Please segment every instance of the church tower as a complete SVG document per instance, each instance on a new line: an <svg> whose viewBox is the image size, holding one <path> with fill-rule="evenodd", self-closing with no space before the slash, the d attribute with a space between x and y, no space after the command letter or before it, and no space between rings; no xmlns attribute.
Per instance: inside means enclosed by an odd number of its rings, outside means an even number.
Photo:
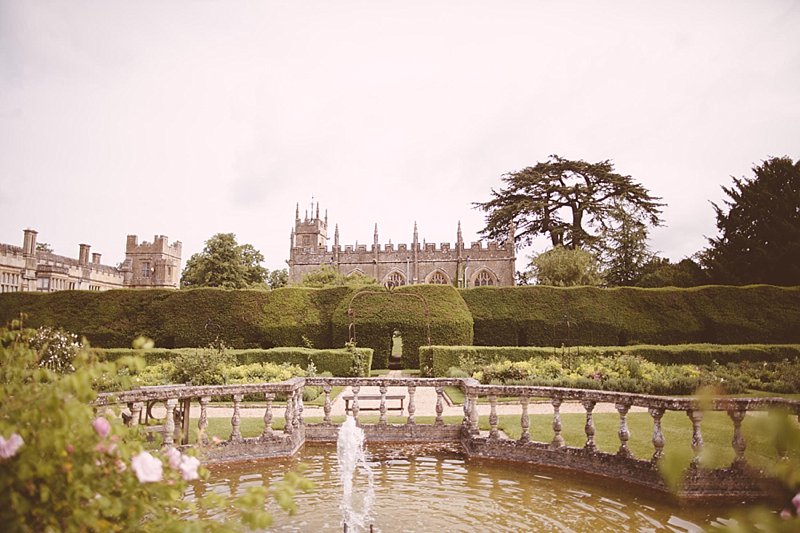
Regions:
<svg viewBox="0 0 800 533"><path fill-rule="evenodd" d="M326 247L327 243L327 210L324 219L320 219L319 204L316 204L316 211L314 214L314 203L312 202L311 206L312 212L309 219L309 212L305 211L305 217L300 219L299 203L296 208L296 212L295 227L293 233L292 248L307 248Z"/></svg>

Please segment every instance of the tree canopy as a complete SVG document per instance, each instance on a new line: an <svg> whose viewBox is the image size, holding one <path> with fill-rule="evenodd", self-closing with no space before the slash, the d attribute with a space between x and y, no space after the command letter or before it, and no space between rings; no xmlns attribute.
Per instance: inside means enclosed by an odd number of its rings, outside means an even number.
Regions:
<svg viewBox="0 0 800 533"><path fill-rule="evenodd" d="M536 278L538 284L542 285L565 286L592 285L600 285L602 278L597 260L591 252L578 248L571 249L563 246L557 246L532 258L530 266L532 276Z"/></svg>
<svg viewBox="0 0 800 533"><path fill-rule="evenodd" d="M355 272L349 275L345 275L339 272L333 267L329 265L324 265L319 268L305 274L300 282L300 286L317 288L339 286L354 286L377 285L377 281L372 277L359 272Z"/></svg>
<svg viewBox="0 0 800 533"><path fill-rule="evenodd" d="M234 233L219 233L207 240L203 251L192 255L187 262L182 274L181 283L181 288L210 287L217 287L235 289L263 287L267 279L268 272L260 263L264 260L264 256L250 244L238 245Z"/></svg>
<svg viewBox="0 0 800 533"><path fill-rule="evenodd" d="M613 217L613 208L621 202L632 209L631 214L643 223L657 225L661 223L660 215L662 204L643 187L628 176L615 172L612 163L607 160L594 163L568 160L553 154L548 160L516 172L506 174L501 178L506 185L499 190L492 189L490 201L474 203L475 207L486 212L486 226L481 233L489 238L504 241L512 224L516 227L515 240L528 246L536 235L547 235L554 246L573 248L597 246L601 236L589 230L602 231Z"/></svg>
<svg viewBox="0 0 800 533"><path fill-rule="evenodd" d="M733 187L722 187L728 198L724 200L724 206L713 204L716 214L716 224L721 235L709 239L710 246L702 254L702 260L715 282L741 284L762 283L781 285L800 285L800 160L796 164L788 157L775 157L767 160L753 168L754 178L733 178Z"/></svg>

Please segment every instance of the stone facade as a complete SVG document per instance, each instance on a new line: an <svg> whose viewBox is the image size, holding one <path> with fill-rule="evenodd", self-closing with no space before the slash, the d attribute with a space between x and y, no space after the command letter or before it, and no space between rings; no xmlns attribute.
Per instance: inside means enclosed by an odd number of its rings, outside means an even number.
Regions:
<svg viewBox="0 0 800 533"><path fill-rule="evenodd" d="M459 221L455 245L448 243L420 243L415 222L411 244L380 244L376 223L373 243L369 248L365 245L340 245L338 225L334 229L334 242L332 247L328 247L328 216L320 217L318 203L315 212L300 219L299 205L296 211L295 225L290 238L289 283L299 283L305 274L328 264L344 275L359 273L376 278L381 284L393 286L424 283L435 284L449 284L459 287L471 287L488 285L501 286L513 286L515 282L515 250L512 237L501 243L491 241L484 245L479 242L472 242L469 247L465 246ZM513 235L514 228L510 228L509 235Z"/></svg>
<svg viewBox="0 0 800 533"><path fill-rule="evenodd" d="M156 236L153 243L138 243L135 235L128 235L125 262L119 267L101 264L101 253L90 253L90 244L80 244L78 259L71 258L43 251L36 251L37 231L25 229L22 247L0 243L0 293L22 291L51 292L63 290L88 290L99 291L123 288L178 288L181 251L180 241L170 246L165 236Z"/></svg>

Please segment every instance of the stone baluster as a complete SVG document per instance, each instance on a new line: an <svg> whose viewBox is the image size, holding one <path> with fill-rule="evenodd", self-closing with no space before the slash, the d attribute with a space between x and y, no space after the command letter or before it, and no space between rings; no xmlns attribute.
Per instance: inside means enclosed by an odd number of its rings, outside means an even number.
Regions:
<svg viewBox="0 0 800 533"><path fill-rule="evenodd" d="M729 410L728 414L734 425L734 429L732 442L732 446L735 452L736 456L733 463L741 463L745 461L744 455L746 447L746 442L741 429L741 425L746 413L744 410Z"/></svg>
<svg viewBox="0 0 800 533"><path fill-rule="evenodd" d="M284 433L290 436L293 432L293 423L294 413L293 404L294 396L291 392L287 394L286 401L286 405L284 415L285 424L284 427Z"/></svg>
<svg viewBox="0 0 800 533"><path fill-rule="evenodd" d="M263 418L264 426L261 437L264 439L268 439L273 436L272 423L273 418L272 407L272 403L275 397L274 393L267 392L265 395L265 400L266 404L264 416Z"/></svg>
<svg viewBox="0 0 800 533"><path fill-rule="evenodd" d="M360 390L360 386L354 386L351 388L353 395L353 402L351 410L352 415L354 419L358 422L359 407L359 402L358 397Z"/></svg>
<svg viewBox="0 0 800 533"><path fill-rule="evenodd" d="M699 463L700 457L704 444L703 438L700 425L703 418L703 412L700 410L687 410L687 414L692 422L692 439L691 444L693 452L692 466L697 466Z"/></svg>
<svg viewBox="0 0 800 533"><path fill-rule="evenodd" d="M652 443L654 448L654 452L651 461L654 463L658 461L664 455L665 438L662 429L661 420L665 412L665 408L649 407L648 412L653 419L653 428Z"/></svg>
<svg viewBox="0 0 800 533"><path fill-rule="evenodd" d="M233 412L231 420L232 430L229 440L232 442L242 442L242 436L240 430L240 405L243 398L243 394L234 394L232 398L233 400Z"/></svg>
<svg viewBox="0 0 800 533"><path fill-rule="evenodd" d="M620 418L620 423L618 432L618 436L620 441L620 446L617 454L626 457L630 457L631 453L628 446L628 442L630 438L630 433L627 422L627 415L631 406L630 404L624 403L616 403L615 407L619 414Z"/></svg>
<svg viewBox="0 0 800 533"><path fill-rule="evenodd" d="M444 425L444 421L442 417L443 411L443 403L444 389L440 386L436 386L435 389L437 395L436 408L436 414L435 425L440 426Z"/></svg>
<svg viewBox="0 0 800 533"><path fill-rule="evenodd" d="M415 412L416 408L415 401L415 395L416 385L408 385L409 402L408 403L408 412L407 425L415 425Z"/></svg>
<svg viewBox="0 0 800 533"><path fill-rule="evenodd" d="M464 413L462 422L462 426L468 429L469 427L470 402L470 399L465 390L464 393L464 398L463 409Z"/></svg>
<svg viewBox="0 0 800 533"><path fill-rule="evenodd" d="M166 412L163 430L163 440L162 445L168 447L173 447L174 443L174 437L175 425L174 414L178 401L176 398L168 398L165 404L166 408Z"/></svg>
<svg viewBox="0 0 800 533"><path fill-rule="evenodd" d="M293 422L295 427L298 428L303 425L304 421L303 419L304 403L303 404L304 387L301 386L300 388L296 389L295 393L296 397L296 401L295 418Z"/></svg>
<svg viewBox="0 0 800 533"><path fill-rule="evenodd" d="M142 410L144 407L144 402L134 402L130 404L131 415L131 419L129 423L130 426L134 427L139 425Z"/></svg>
<svg viewBox="0 0 800 533"><path fill-rule="evenodd" d="M490 428L489 439L497 439L499 436L498 426L497 403L497 397L494 393L489 395L490 408L490 412L489 419Z"/></svg>
<svg viewBox="0 0 800 533"><path fill-rule="evenodd" d="M593 410L596 406L596 402L592 400L583 400L582 404L586 412L586 420L584 429L587 439L583 449L591 451L596 451L596 444L594 438L596 430L593 418Z"/></svg>
<svg viewBox="0 0 800 533"><path fill-rule="evenodd" d="M520 396L521 414L520 422L521 426L521 435L519 441L522 443L526 443L530 441L530 419L528 411L529 401L529 397L526 395Z"/></svg>
<svg viewBox="0 0 800 533"><path fill-rule="evenodd" d="M556 397L551 399L551 403L554 411L552 425L554 436L550 446L555 449L562 448L565 443L563 436L561 435L562 427L562 423L560 413L560 407L562 403L562 399Z"/></svg>
<svg viewBox="0 0 800 533"><path fill-rule="evenodd" d="M471 394L469 397L469 429L470 433L475 435L479 434L479 424L478 401L478 396L475 394Z"/></svg>
<svg viewBox="0 0 800 533"><path fill-rule="evenodd" d="M208 445L209 441L207 432L208 424L208 415L207 411L211 398L206 396L200 398L199 402L200 404L200 415L198 425L199 441L201 445Z"/></svg>
<svg viewBox="0 0 800 533"><path fill-rule="evenodd" d="M381 397L380 399L379 414L380 412L379 421L379 425L387 425L387 419L386 399L387 387L385 382L381 382L379 389Z"/></svg>
<svg viewBox="0 0 800 533"><path fill-rule="evenodd" d="M324 417L323 421L325 425L331 425L331 419L330 415L332 406L331 405L331 390L332 388L330 384L326 382L323 385L323 391L325 395L324 408L323 406Z"/></svg>

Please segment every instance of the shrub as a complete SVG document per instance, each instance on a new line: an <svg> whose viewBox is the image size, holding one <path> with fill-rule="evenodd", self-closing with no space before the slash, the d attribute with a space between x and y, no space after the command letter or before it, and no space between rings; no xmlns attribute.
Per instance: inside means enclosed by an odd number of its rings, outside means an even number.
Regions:
<svg viewBox="0 0 800 533"><path fill-rule="evenodd" d="M65 330L42 326L37 329L28 343L31 348L37 352L39 359L39 366L45 367L55 372L64 373L74 371L73 361L81 347L78 336Z"/></svg>
<svg viewBox="0 0 800 533"><path fill-rule="evenodd" d="M197 466L196 460L177 452L144 452L138 433L123 426L116 417L96 417L91 403L96 397L91 383L103 375L117 375L122 366L115 362L97 363L88 351L79 351L74 362L75 371L68 376L62 376L38 365L40 359L25 341L27 333L0 329L0 434L15 446L5 446L0 461L0 522L4 531L230 531L245 528L233 521L221 522L214 517L231 503L214 495L194 495L192 500L182 498ZM261 530L268 525L269 517L264 511L266 489L258 486L237 501L245 527ZM169 453L185 467L181 470L170 468ZM298 485L284 489L275 498L286 499ZM153 463L151 471L145 471L141 462Z"/></svg>
<svg viewBox="0 0 800 533"><path fill-rule="evenodd" d="M176 352L171 361L174 369L171 376L172 383L190 383L194 385L219 385L224 383L224 365L230 362L231 358L224 348L207 347L198 349Z"/></svg>

